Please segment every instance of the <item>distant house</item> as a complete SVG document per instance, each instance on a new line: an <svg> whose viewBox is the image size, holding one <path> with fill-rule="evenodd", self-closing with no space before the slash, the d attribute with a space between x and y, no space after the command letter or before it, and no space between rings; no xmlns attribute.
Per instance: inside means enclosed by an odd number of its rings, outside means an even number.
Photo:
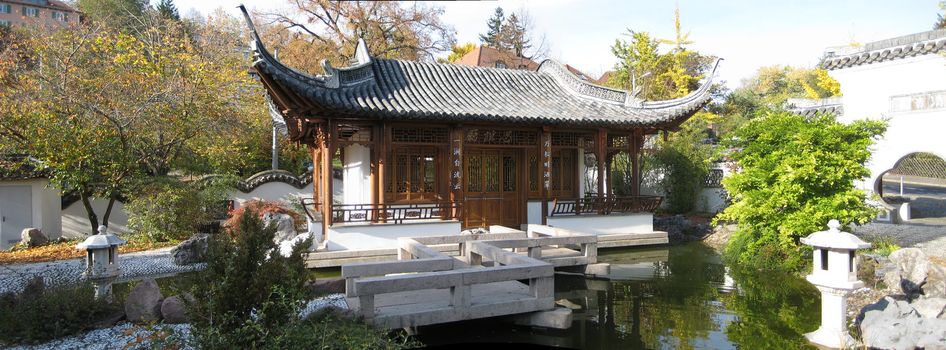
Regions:
<svg viewBox="0 0 946 350"><path fill-rule="evenodd" d="M470 66L515 69L535 71L539 66L539 64L527 58L521 57L510 51L506 51L483 45L481 45L454 62L454 64Z"/></svg>
<svg viewBox="0 0 946 350"><path fill-rule="evenodd" d="M70 24L75 24L79 22L80 13L62 1L54 0L0 0L0 26L7 27L25 25L58 26Z"/></svg>

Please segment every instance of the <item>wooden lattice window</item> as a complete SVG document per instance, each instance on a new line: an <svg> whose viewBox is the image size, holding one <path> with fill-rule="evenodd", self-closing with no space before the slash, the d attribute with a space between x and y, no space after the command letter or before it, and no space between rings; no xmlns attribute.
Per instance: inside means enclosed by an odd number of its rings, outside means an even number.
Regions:
<svg viewBox="0 0 946 350"><path fill-rule="evenodd" d="M465 142L469 144L504 145L535 146L538 142L538 133L534 131L524 130L510 130L488 129L470 129L466 131Z"/></svg>
<svg viewBox="0 0 946 350"><path fill-rule="evenodd" d="M550 196L554 198L577 198L577 167L576 150L564 149L561 150L556 150L552 152L551 171L550 178L551 176Z"/></svg>
<svg viewBox="0 0 946 350"><path fill-rule="evenodd" d="M526 165L528 181L528 194L530 198L540 197L540 164L536 150L526 150Z"/></svg>
<svg viewBox="0 0 946 350"><path fill-rule="evenodd" d="M448 142L448 130L444 128L414 127L406 126L395 126L391 128L391 136L393 142L406 143L419 143L440 144L444 144Z"/></svg>
<svg viewBox="0 0 946 350"><path fill-rule="evenodd" d="M610 148L623 149L627 149L630 144L630 139L628 135L610 135L610 133L607 137L607 146Z"/></svg>
<svg viewBox="0 0 946 350"><path fill-rule="evenodd" d="M589 150L593 149L594 145L593 135L583 132L551 132L551 145L555 147L583 147Z"/></svg>
<svg viewBox="0 0 946 350"><path fill-rule="evenodd" d="M339 141L343 142L364 143L368 143L372 142L372 128L369 126L362 126L356 125L342 124L337 126L337 136Z"/></svg>
<svg viewBox="0 0 946 350"><path fill-rule="evenodd" d="M440 200L439 188L440 178L438 169L440 169L440 153L437 147L418 147L395 147L392 151L388 168L386 193L389 200L399 201L404 200Z"/></svg>

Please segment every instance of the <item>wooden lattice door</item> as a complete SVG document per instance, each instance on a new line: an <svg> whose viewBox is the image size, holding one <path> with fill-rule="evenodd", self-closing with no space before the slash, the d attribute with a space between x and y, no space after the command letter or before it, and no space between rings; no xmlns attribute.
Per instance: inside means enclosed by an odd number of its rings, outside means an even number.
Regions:
<svg viewBox="0 0 946 350"><path fill-rule="evenodd" d="M518 229L521 223L521 213L523 204L520 189L523 176L519 174L522 170L520 151L516 150L481 149L471 149L466 152L464 164L466 183L464 187L465 195L465 204L464 227L487 227L491 225L501 225Z"/></svg>

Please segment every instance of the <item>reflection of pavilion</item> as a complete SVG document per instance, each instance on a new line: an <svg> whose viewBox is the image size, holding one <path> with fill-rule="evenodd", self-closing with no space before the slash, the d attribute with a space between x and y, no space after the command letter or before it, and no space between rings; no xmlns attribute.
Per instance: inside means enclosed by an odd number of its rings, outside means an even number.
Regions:
<svg viewBox="0 0 946 350"><path fill-rule="evenodd" d="M643 101L628 92L595 85L579 79L558 62L547 60L535 71L514 70L416 62L371 57L363 41L356 49L353 65L338 69L324 62L325 75L307 75L284 65L272 56L253 31L254 66L279 116L286 122L290 139L309 146L314 159L314 209L311 218L320 222L330 250L361 250L391 248L394 237L453 234L463 229L499 225L518 228L525 224L544 224L598 234L653 234L652 213L660 203L660 197L640 196L639 180L632 181L628 194L617 196L613 176L639 179L639 157L646 137L674 130L711 100L708 81L690 95L668 101ZM623 238L607 244L622 245L667 243L665 232L652 237ZM342 196L333 203L331 171L335 162L343 168ZM619 155L628 155L632 163L625 169L612 168L612 160ZM586 181L588 167L598 169L594 181Z"/></svg>

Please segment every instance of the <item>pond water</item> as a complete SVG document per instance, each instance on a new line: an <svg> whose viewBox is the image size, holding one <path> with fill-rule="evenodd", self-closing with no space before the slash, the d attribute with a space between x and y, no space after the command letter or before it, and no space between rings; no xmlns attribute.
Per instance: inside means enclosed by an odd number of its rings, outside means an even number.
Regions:
<svg viewBox="0 0 946 350"><path fill-rule="evenodd" d="M793 275L740 271L725 266L718 253L699 242L662 248L606 250L600 251L599 262L612 263L612 280L596 280L556 274L556 300L565 300L581 308L574 311L571 329L561 330L517 326L492 319L478 320L419 328L418 339L428 345L435 346L462 343L520 343L588 349L787 349L812 348L801 334L816 330L820 322L820 297L816 289L803 279Z"/></svg>

